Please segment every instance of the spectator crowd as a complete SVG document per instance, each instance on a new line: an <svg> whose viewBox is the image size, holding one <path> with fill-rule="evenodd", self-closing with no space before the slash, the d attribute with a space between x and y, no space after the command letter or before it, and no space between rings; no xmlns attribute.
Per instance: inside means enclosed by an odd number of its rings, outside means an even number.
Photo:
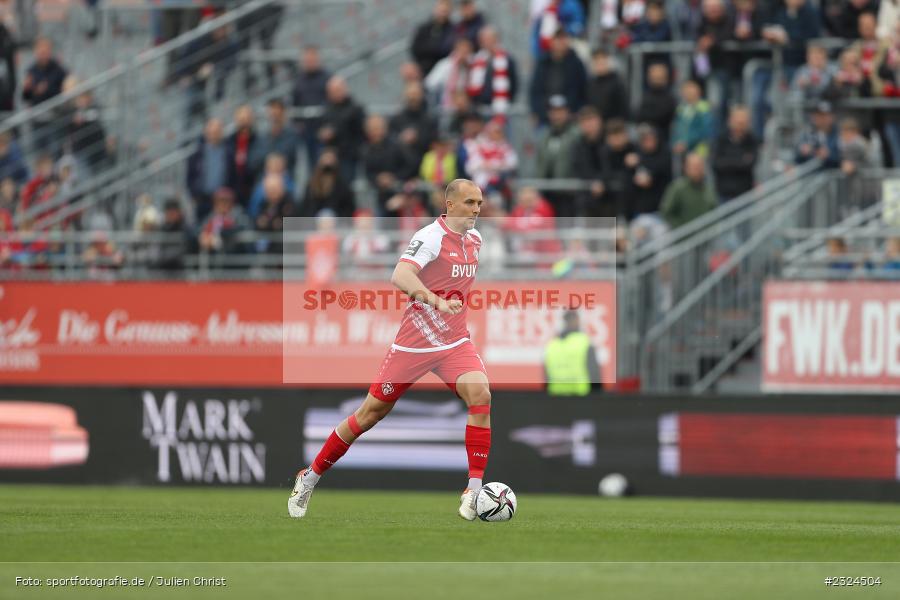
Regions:
<svg viewBox="0 0 900 600"><path fill-rule="evenodd" d="M578 217L614 217L660 235L754 189L774 103L792 102L804 116L792 153L796 164L815 159L849 177L870 166L900 164L900 0L628 0L594 3L571 0L532 0L528 48L508 48L501 33L503 16L485 13L476 0L436 0L428 19L414 27L394 111L374 114L340 75L329 72L316 45L303 46L290 93L261 107L239 106L229 123L209 117L204 93L212 77L215 98L224 95L223 77L237 69L236 56L247 47L218 29L188 52L218 52L211 69L201 62L188 73L173 65L170 77L188 80L189 116L206 121L203 134L188 162L184 198L140 198L135 205L134 231L175 233L174 241L139 252L142 262L176 270L187 252L281 254L282 246L267 235L248 245L240 232L280 233L287 217L352 218L361 232L393 227L412 231L441 211L441 190L456 177L472 178L485 192L484 216L529 218L537 229L560 226ZM31 166L14 134L0 133L0 225L8 240L0 248L0 266L40 264L53 249L43 237L47 221L59 228L88 228L76 212L64 210L78 199L77 184L115 160L116 140L108 135L92 96L82 93L48 122L35 122L33 135L41 154ZM0 103L4 109L37 105L78 84L45 38L34 42L34 60L19 82L15 70L15 44L8 30L0 28ZM99 232L82 256L91 268L115 269L124 261L122 253ZM369 234L347 246L368 256L386 245ZM743 77L748 60L770 57L777 50L780 67L762 66ZM535 144L514 143L524 109ZM640 73L627 73L625 52L642 51ZM876 110L863 108L853 99L898 99ZM162 21L167 32L197 24L170 16ZM517 176L539 180L538 186L517 187ZM372 203L360 195L362 181L371 193ZM260 34L270 40L274 32L261 28Z"/></svg>

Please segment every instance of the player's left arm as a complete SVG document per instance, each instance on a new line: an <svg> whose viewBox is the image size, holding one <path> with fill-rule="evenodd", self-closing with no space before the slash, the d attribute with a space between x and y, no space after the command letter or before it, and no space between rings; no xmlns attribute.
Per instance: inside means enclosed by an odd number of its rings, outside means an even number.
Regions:
<svg viewBox="0 0 900 600"><path fill-rule="evenodd" d="M401 261L396 266L391 278L391 283L410 297L427 304L445 313L456 314L462 311L462 301L458 299L444 299L428 289L418 276L419 267L411 262Z"/></svg>

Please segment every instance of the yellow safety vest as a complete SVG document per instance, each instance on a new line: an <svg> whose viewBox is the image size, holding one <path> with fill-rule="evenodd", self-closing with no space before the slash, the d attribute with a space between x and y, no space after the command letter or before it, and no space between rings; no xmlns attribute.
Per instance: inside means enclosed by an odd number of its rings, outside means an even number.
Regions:
<svg viewBox="0 0 900 600"><path fill-rule="evenodd" d="M545 363L548 380L547 392L552 395L588 395L591 389L591 377L587 363L590 340L584 332L572 332L563 337L557 337L550 341L545 350Z"/></svg>

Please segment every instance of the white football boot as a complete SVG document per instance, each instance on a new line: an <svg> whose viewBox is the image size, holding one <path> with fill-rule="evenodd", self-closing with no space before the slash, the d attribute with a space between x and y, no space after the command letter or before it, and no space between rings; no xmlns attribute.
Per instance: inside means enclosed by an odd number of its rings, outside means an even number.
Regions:
<svg viewBox="0 0 900 600"><path fill-rule="evenodd" d="M459 515L466 520L471 521L475 520L477 516L475 506L475 502L478 491L466 488L461 496L461 504L458 511Z"/></svg>
<svg viewBox="0 0 900 600"><path fill-rule="evenodd" d="M305 481L305 477L310 470L309 468L298 472L293 489L288 501L288 511L290 516L294 518L301 518L306 514L309 502L314 486Z"/></svg>

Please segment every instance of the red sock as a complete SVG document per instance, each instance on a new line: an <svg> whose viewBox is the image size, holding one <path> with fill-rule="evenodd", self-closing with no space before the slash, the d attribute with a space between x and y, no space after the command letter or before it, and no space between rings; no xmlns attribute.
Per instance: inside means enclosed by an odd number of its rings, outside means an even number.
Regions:
<svg viewBox="0 0 900 600"><path fill-rule="evenodd" d="M345 442L337 435L336 431L333 431L325 443L312 464L312 469L316 474L321 475L337 462L346 452L351 446Z"/></svg>
<svg viewBox="0 0 900 600"><path fill-rule="evenodd" d="M487 465L491 442L491 429L489 428L467 425L465 433L465 444L468 458L469 472L469 477L478 479L482 478Z"/></svg>

